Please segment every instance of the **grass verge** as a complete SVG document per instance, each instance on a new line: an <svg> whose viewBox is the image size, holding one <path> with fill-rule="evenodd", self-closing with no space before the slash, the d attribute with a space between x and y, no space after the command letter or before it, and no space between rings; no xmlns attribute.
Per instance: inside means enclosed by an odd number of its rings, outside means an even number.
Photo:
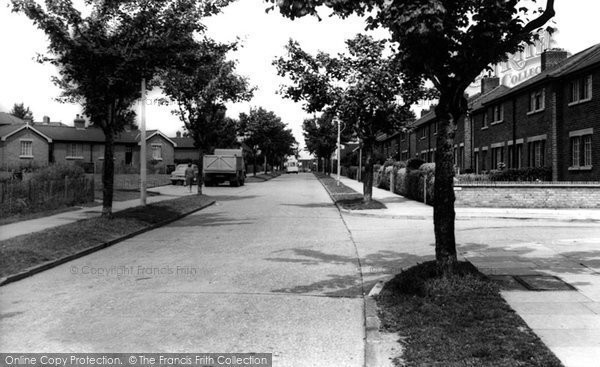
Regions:
<svg viewBox="0 0 600 367"><path fill-rule="evenodd" d="M406 270L387 283L377 298L383 328L401 335L404 349L403 355L394 360L395 365L410 366L524 366L557 367L563 365L509 306L500 295L497 285L478 272L476 268L469 263L460 263L457 275L445 277L438 274L434 262L427 262Z"/></svg>
<svg viewBox="0 0 600 367"><path fill-rule="evenodd" d="M0 278L26 271L30 268L67 257L102 245L156 226L162 223L174 220L208 205L213 201L210 197L193 195L148 205L144 207L140 206L116 212L112 219L98 217L87 219L45 230L0 241Z"/></svg>
<svg viewBox="0 0 600 367"><path fill-rule="evenodd" d="M320 173L314 172L315 175L320 181L326 189L332 199L336 204L344 209L351 210L380 209L384 209L387 207L379 201L373 200L367 203L363 202L363 195L350 188L341 183L337 184L337 180L330 176Z"/></svg>

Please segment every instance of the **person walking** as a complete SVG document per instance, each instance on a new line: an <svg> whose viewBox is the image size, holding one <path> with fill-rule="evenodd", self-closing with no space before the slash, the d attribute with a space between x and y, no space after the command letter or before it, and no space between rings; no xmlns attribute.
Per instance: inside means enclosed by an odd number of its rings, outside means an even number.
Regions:
<svg viewBox="0 0 600 367"><path fill-rule="evenodd" d="M189 163L188 166L185 171L185 175L186 185L189 186L189 191L192 192L192 187L195 174L194 170L191 163Z"/></svg>

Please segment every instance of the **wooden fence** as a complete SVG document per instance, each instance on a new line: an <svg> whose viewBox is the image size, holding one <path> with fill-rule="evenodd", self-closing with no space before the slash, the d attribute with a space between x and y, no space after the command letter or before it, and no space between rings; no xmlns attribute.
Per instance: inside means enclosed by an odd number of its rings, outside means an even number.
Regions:
<svg viewBox="0 0 600 367"><path fill-rule="evenodd" d="M24 181L12 180L0 182L0 217L5 217L21 213L28 213L59 208L65 206L69 206L89 202L94 200L94 180L86 177L78 178L71 178L65 177L65 179L44 181L28 180Z"/></svg>

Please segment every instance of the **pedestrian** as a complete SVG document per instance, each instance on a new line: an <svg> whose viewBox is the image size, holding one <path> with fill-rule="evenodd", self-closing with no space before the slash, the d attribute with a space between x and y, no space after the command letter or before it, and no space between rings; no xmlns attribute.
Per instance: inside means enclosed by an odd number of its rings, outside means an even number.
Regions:
<svg viewBox="0 0 600 367"><path fill-rule="evenodd" d="M194 170L191 163L189 163L188 166L185 171L185 175L186 185L190 186L189 187L189 191L192 192L192 186L195 174Z"/></svg>

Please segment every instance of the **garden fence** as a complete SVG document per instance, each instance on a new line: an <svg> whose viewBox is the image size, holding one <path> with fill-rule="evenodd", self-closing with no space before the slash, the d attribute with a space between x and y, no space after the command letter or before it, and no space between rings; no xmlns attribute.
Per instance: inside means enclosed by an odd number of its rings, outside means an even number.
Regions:
<svg viewBox="0 0 600 367"><path fill-rule="evenodd" d="M15 214L30 213L38 211L47 210L94 201L94 180L86 177L76 178L65 177L64 179L43 181L29 180L23 181L15 180L11 180L0 182L0 217L7 217Z"/></svg>

